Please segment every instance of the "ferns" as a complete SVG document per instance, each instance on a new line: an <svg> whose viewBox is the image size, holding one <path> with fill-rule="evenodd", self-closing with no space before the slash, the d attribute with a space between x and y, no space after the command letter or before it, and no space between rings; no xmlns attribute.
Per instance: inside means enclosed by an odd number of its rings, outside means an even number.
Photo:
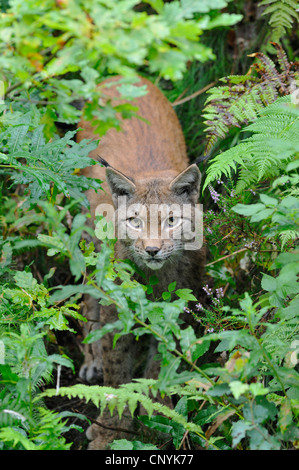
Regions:
<svg viewBox="0 0 299 470"><path fill-rule="evenodd" d="M205 189L214 179L220 179L223 174L229 176L232 170L236 171L237 164L241 166L236 191L239 192L249 187L252 182L256 182L269 176L274 176L278 175L280 170L285 168L286 164L299 150L298 136L299 132L299 118L298 113L295 109L288 105L290 102L290 96L280 98L274 103L266 108L256 122L246 127L244 130L253 132L252 136L244 140L238 145L216 156L212 161L207 170L207 175L204 187Z"/></svg>
<svg viewBox="0 0 299 470"><path fill-rule="evenodd" d="M92 401L96 406L101 408L101 413L107 406L112 414L115 408L120 418L126 406L128 406L130 412L133 416L139 402L144 407L149 417L155 412L161 413L175 422L183 426L187 430L195 433L207 442L207 439L200 426L192 422L187 421L184 416L175 410L170 408L163 404L154 401L148 396L149 391L156 381L151 379L139 379L132 383L123 384L117 389L110 387L94 386L90 386L79 384L69 387L61 387L58 392L59 396L66 396L69 398L78 397L87 401ZM50 389L44 392L41 396L56 396L58 391Z"/></svg>
<svg viewBox="0 0 299 470"><path fill-rule="evenodd" d="M273 31L272 36L273 40L278 41L286 32L286 30L290 29L295 21L298 21L298 3L294 0L263 0L258 6L267 6L262 15L270 15L269 21L269 25L271 26Z"/></svg>
<svg viewBox="0 0 299 470"><path fill-rule="evenodd" d="M243 76L230 76L220 79L227 85L219 87L214 87L207 92L211 95L207 99L203 114L205 119L207 138L205 153L210 154L218 139L223 139L227 134L230 128L243 125L256 120L260 113L265 107L272 103L280 96L288 95L290 92L290 87L292 83L298 76L298 63L289 62L287 57L280 45L273 43L277 52L277 61L280 68L280 72L277 68L274 62L268 57L261 53L254 53L249 56L259 59L260 63L253 64L247 74Z"/></svg>

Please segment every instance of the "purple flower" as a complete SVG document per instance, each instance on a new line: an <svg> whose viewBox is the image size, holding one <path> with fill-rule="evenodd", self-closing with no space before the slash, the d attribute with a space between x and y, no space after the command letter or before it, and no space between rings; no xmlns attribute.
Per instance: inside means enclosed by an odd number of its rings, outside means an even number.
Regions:
<svg viewBox="0 0 299 470"><path fill-rule="evenodd" d="M208 187L208 188L210 192L212 198L215 203L219 202L220 196L210 184Z"/></svg>
<svg viewBox="0 0 299 470"><path fill-rule="evenodd" d="M221 287L218 289L216 289L216 294L218 299L224 296L223 288Z"/></svg>
<svg viewBox="0 0 299 470"><path fill-rule="evenodd" d="M196 310L203 310L203 306L199 303L198 302L195 306Z"/></svg>
<svg viewBox="0 0 299 470"><path fill-rule="evenodd" d="M210 296L211 295L213 294L211 287L210 289L208 285L207 285L203 287L203 289L206 293L206 294Z"/></svg>
<svg viewBox="0 0 299 470"><path fill-rule="evenodd" d="M206 330L208 331L206 332L210 333L214 332L214 328L210 328Z"/></svg>
<svg viewBox="0 0 299 470"><path fill-rule="evenodd" d="M214 233L212 231L208 226L207 230L210 234Z"/></svg>

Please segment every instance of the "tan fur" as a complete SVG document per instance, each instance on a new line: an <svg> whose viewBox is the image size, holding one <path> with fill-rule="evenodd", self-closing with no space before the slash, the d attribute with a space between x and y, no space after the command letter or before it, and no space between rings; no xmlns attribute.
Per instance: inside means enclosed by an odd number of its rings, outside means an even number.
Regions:
<svg viewBox="0 0 299 470"><path fill-rule="evenodd" d="M142 78L139 85L146 84L149 91L147 95L136 100L140 115L151 123L149 124L136 118L122 121L122 133L111 128L101 140L97 149L89 155L94 158L99 155L107 161L115 170L108 168L107 170L99 165L85 169L84 174L89 177L98 178L104 181L105 193L96 194L90 191L88 195L91 206L91 213L94 218L96 207L101 203L115 203L113 185L115 181L127 188L130 193L130 203L142 203L148 211L151 204L180 204L190 201L193 205L197 202L200 173L195 165L189 166L183 133L175 112L161 91L150 82ZM154 296L159 298L171 282L176 281L178 289L186 287L192 289L197 297L201 298L204 257L204 249L193 251L183 251L181 246L170 235L169 239L152 238L119 240L116 245L116 256L121 259L130 258L143 269L148 278L154 274L160 281L155 287ZM111 349L113 334L106 334L98 345L93 345L93 351L89 348L86 361L80 372L81 378L91 381L99 380L102 371L104 385L115 386L132 380L132 364L134 359L136 343L131 335L121 337L115 349ZM117 318L117 313L113 307L103 307L96 317L97 302L89 298L86 301L86 316L100 326L108 322L112 324ZM104 448L107 441L100 427L92 426L88 432L88 436L93 442L90 448ZM78 134L78 140L96 138L90 123L82 121L78 126L83 128ZM162 261L157 262L158 269L151 268L151 257L146 250L157 248ZM195 179L192 195L180 194L180 186L190 180ZM114 99L119 96L115 86L105 89L105 99ZM148 374L157 375L158 371L157 365L152 360L147 367ZM115 207L121 212L123 207ZM94 353L98 354L96 358L92 357ZM187 322L193 319L187 317ZM106 417L106 424L110 420Z"/></svg>
<svg viewBox="0 0 299 470"><path fill-rule="evenodd" d="M150 125L137 118L122 121L122 133L114 129L110 129L100 142L98 148L90 153L90 157L96 157L100 154L110 165L126 175L133 178L145 180L149 177L172 177L185 169L189 164L186 152L185 140L177 117L173 109L161 91L148 80L142 78L137 85L141 86L146 84L149 91L148 94L138 99L136 104L139 108L138 114L149 121ZM84 129L78 132L77 140L97 138L90 123L82 120L78 125ZM89 177L105 180L105 168L100 166L88 168L82 173ZM120 95L114 87L109 88L103 88L105 99L114 98ZM94 193L90 195L91 210L92 214L99 198ZM117 81L121 77L116 77L108 81ZM104 202L112 200L109 194ZM104 183L103 187L107 192L108 186ZM120 104L120 100L114 101Z"/></svg>

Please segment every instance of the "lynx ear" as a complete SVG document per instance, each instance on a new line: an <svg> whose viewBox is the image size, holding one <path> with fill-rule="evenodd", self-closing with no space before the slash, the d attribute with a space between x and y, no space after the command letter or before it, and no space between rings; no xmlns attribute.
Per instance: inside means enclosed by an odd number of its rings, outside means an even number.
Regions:
<svg viewBox="0 0 299 470"><path fill-rule="evenodd" d="M108 184L112 194L112 198L115 205L117 204L117 198L120 196L125 196L130 197L135 193L136 187L134 183L127 177L120 172L109 166L106 171L106 175Z"/></svg>
<svg viewBox="0 0 299 470"><path fill-rule="evenodd" d="M199 191L201 179L201 174L196 164L192 164L185 170L176 177L170 184L169 188L178 195L181 196L185 195L194 202L196 202L199 195Z"/></svg>

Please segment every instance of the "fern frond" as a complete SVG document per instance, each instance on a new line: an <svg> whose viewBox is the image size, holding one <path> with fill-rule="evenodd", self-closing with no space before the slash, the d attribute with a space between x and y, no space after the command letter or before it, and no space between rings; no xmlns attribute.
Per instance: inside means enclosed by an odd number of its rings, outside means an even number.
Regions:
<svg viewBox="0 0 299 470"><path fill-rule="evenodd" d="M299 67L297 63L289 62L286 54L280 45L276 43L272 43L276 50L277 60L279 69L275 62L264 54L259 52L249 55L258 59L260 63L254 63L246 75L240 76L230 76L220 79L225 85L212 88L207 92L209 96L206 101L203 116L205 120L207 137L207 141L204 154L209 155L218 140L225 138L231 127L240 127L256 120L262 110L270 104L274 103L279 96L289 95L291 92L290 85L292 81L299 77Z"/></svg>
<svg viewBox="0 0 299 470"><path fill-rule="evenodd" d="M274 329L269 329L263 336L263 345L272 358L277 357L284 360L286 354L289 350L291 342L298 336L299 332L298 321L297 323L294 319L278 325L276 325Z"/></svg>
<svg viewBox="0 0 299 470"><path fill-rule="evenodd" d="M294 22L298 21L298 3L294 0L264 0L258 4L260 6L264 6L268 5L264 11L263 11L262 15L270 15L269 24L272 29L272 37L274 41L279 41L281 37L285 34L288 29L292 28Z"/></svg>
<svg viewBox="0 0 299 470"><path fill-rule="evenodd" d="M1 429L0 430L0 441L3 442L7 442L12 443L12 444L14 448L18 448L19 445L26 450L37 450L40 448L36 445L30 440L27 437L24 433L22 429L13 427L6 427Z"/></svg>
<svg viewBox="0 0 299 470"><path fill-rule="evenodd" d="M127 404L132 415L137 407L138 402L142 404L150 417L154 411L164 415L177 423L182 425L185 429L200 435L203 439L207 440L200 426L194 423L186 421L186 418L173 409L171 409L165 405L154 401L142 392L146 388L148 391L155 381L143 379L142 383L128 384L122 384L119 388L115 388L102 386L90 386L79 384L69 387L61 387L58 392L53 389L49 389L42 393L40 397L52 397L58 395L70 398L76 397L92 402L103 411L107 406L111 413L116 409L120 417L124 410L124 405Z"/></svg>
<svg viewBox="0 0 299 470"><path fill-rule="evenodd" d="M290 230L286 230L279 235L281 241L281 245L282 251L284 247L288 242L293 241L297 239L299 240L299 233L298 231Z"/></svg>
<svg viewBox="0 0 299 470"><path fill-rule="evenodd" d="M290 102L290 97L286 96L277 100L276 102L264 109L259 118L252 124L246 127L244 130L253 132L252 136L244 140L238 145L216 156L211 162L207 170L207 175L203 190L213 181L217 179L221 179L222 175L229 176L233 171L237 172L237 164L239 171L239 178L236 188L237 194L249 187L252 183L269 177L278 176L281 169L286 167L286 165L295 154L299 152L299 144L298 140L299 130L299 117L297 112L291 107L286 105Z"/></svg>

